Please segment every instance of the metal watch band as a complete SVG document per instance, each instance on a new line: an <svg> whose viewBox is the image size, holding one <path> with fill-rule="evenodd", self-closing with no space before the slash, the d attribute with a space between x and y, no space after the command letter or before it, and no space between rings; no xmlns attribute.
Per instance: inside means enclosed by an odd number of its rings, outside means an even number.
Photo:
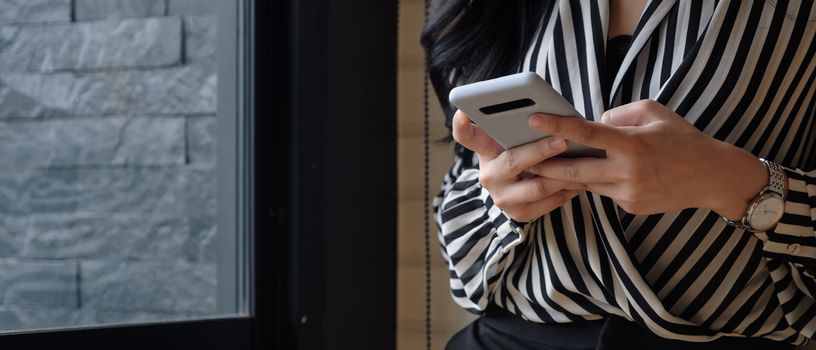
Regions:
<svg viewBox="0 0 816 350"><path fill-rule="evenodd" d="M784 169L779 165L762 158L758 159L767 167L769 174L769 183L767 187L763 191L769 190L775 192L779 194L784 198L786 197L786 190L785 186L786 182L786 175Z"/></svg>
<svg viewBox="0 0 816 350"><path fill-rule="evenodd" d="M739 221L734 221L730 220L723 216L719 216L724 222L730 226L750 232L756 233L760 232L745 224L742 221L745 217Z"/></svg>
<svg viewBox="0 0 816 350"><path fill-rule="evenodd" d="M765 193L769 191L775 192L784 198L786 198L787 190L786 185L787 181L784 169L779 165L762 158L758 159L764 164L768 171L769 177L769 184L764 188L760 192L752 201L748 203L748 210L740 220L736 221L730 220L721 215L721 219L731 226L751 232L755 233L762 232L762 231L755 229L749 225L747 220L752 203L761 197Z"/></svg>

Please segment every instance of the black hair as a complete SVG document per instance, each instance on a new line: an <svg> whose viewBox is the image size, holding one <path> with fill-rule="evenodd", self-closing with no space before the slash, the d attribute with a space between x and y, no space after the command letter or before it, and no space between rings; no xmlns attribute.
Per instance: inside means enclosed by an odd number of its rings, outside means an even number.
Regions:
<svg viewBox="0 0 816 350"><path fill-rule="evenodd" d="M440 0L438 6L429 18L421 34L421 42L426 54L426 62L431 82L445 116L445 123L449 132L447 140L452 140L450 135L452 117L456 110L448 101L448 94L453 87L460 85L498 77L516 72L541 20L547 0Z"/></svg>

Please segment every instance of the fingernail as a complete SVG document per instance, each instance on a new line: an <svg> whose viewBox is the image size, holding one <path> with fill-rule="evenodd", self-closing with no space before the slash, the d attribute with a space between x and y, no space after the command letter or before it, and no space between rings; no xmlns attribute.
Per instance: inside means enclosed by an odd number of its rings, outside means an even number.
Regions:
<svg viewBox="0 0 816 350"><path fill-rule="evenodd" d="M534 127L538 127L543 126L543 122L544 116L540 114L534 114L530 116L530 125Z"/></svg>
<svg viewBox="0 0 816 350"><path fill-rule="evenodd" d="M550 141L549 142L551 147L555 149L562 149L565 145L565 141L563 138L557 137L552 137Z"/></svg>

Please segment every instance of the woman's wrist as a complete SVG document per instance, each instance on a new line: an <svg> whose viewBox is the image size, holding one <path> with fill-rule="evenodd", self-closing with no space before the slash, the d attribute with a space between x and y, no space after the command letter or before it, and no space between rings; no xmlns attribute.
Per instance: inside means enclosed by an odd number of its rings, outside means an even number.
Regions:
<svg viewBox="0 0 816 350"><path fill-rule="evenodd" d="M768 169L756 156L745 150L723 142L718 143L721 148L716 166L723 171L715 171L711 173L718 173L717 184L715 189L707 195L710 201L709 208L728 219L734 221L738 221L742 219L746 212L749 202L759 194L767 185L769 181Z"/></svg>

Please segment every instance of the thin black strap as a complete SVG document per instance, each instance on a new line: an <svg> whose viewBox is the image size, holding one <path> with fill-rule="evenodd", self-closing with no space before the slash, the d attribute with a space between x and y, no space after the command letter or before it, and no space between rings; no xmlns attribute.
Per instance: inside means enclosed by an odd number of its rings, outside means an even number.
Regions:
<svg viewBox="0 0 816 350"><path fill-rule="evenodd" d="M431 244L430 225L430 201L429 170L430 166L429 145L430 141L429 122L429 87L428 58L426 54L423 82L423 101L424 107L423 114L423 138L424 160L424 178L423 182L424 192L423 200L424 218L424 255L425 289L425 335L426 349L431 350L432 346L431 337L432 322L431 324L431 257L430 248ZM431 0L424 0L424 23L427 24L428 19L430 12Z"/></svg>

